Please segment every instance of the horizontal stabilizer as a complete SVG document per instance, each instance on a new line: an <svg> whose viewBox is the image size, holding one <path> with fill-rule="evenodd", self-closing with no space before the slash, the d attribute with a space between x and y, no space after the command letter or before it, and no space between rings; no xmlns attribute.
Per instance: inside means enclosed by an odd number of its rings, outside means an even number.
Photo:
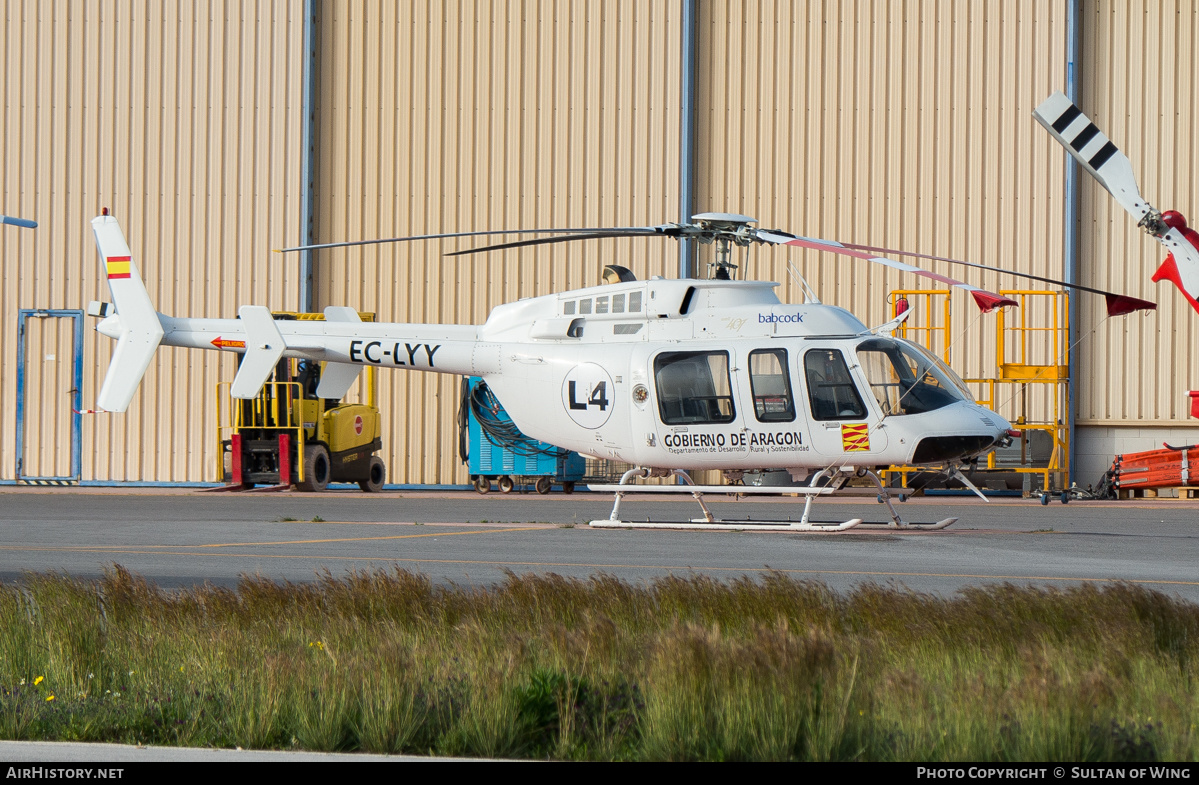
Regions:
<svg viewBox="0 0 1199 785"><path fill-rule="evenodd" d="M331 322L361 322L361 318L358 312L353 308L346 306L327 306L324 310L325 320Z"/></svg>
<svg viewBox="0 0 1199 785"><path fill-rule="evenodd" d="M336 400L342 400L361 373L362 365L347 363L326 362L324 366L316 392L317 398ZM356 309L344 306L327 306L324 311L326 321L337 322L362 322Z"/></svg>
<svg viewBox="0 0 1199 785"><path fill-rule="evenodd" d="M1072 102L1059 91L1052 94L1033 111L1034 117L1094 177L1109 191L1119 204L1139 221L1154 210L1142 197L1137 186L1130 161L1102 131Z"/></svg>
<svg viewBox="0 0 1199 785"><path fill-rule="evenodd" d="M231 397L239 399L249 399L255 397L274 370L286 347L285 342L268 308L261 306L247 306L239 308L239 315L246 333L246 350L236 377L230 388Z"/></svg>
<svg viewBox="0 0 1199 785"><path fill-rule="evenodd" d="M328 362L324 365L316 392L317 398L336 400L341 400L345 396L360 374L362 366L348 363Z"/></svg>

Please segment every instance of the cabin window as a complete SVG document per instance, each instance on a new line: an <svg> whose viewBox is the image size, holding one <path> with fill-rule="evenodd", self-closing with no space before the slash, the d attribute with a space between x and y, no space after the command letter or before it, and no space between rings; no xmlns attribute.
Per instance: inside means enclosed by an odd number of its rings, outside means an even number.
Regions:
<svg viewBox="0 0 1199 785"><path fill-rule="evenodd" d="M625 294L617 294L612 296L612 313L617 314L624 313L625 307Z"/></svg>
<svg viewBox="0 0 1199 785"><path fill-rule="evenodd" d="M749 356L750 383L753 396L756 418L762 422L789 422L795 420L795 412L790 382L788 376L787 351L782 349L752 351Z"/></svg>
<svg viewBox="0 0 1199 785"><path fill-rule="evenodd" d="M915 345L893 339L880 337L863 341L857 348L858 357L873 394L884 415L900 415L917 414L932 411L962 400L973 400L973 396L956 375L935 358Z"/></svg>
<svg viewBox="0 0 1199 785"><path fill-rule="evenodd" d="M579 313L583 315L589 315L592 311L592 299L583 299L579 301Z"/></svg>
<svg viewBox="0 0 1199 785"><path fill-rule="evenodd" d="M595 314L608 314L609 300L608 296L604 296L595 298Z"/></svg>
<svg viewBox="0 0 1199 785"><path fill-rule="evenodd" d="M564 315L571 315L575 314L576 302L572 300L570 301L565 301L563 305L563 311Z"/></svg>
<svg viewBox="0 0 1199 785"><path fill-rule="evenodd" d="M815 349L807 352L804 359L805 375L813 417L818 420L836 420L865 419L866 409L853 380L841 351L834 349Z"/></svg>
<svg viewBox="0 0 1199 785"><path fill-rule="evenodd" d="M730 423L736 415L729 376L729 353L722 351L712 352L669 352L658 355L655 361L655 376L659 411L662 422L669 425Z"/></svg>
<svg viewBox="0 0 1199 785"><path fill-rule="evenodd" d="M638 291L629 293L628 302L628 312L633 313L639 313L642 309L642 292Z"/></svg>

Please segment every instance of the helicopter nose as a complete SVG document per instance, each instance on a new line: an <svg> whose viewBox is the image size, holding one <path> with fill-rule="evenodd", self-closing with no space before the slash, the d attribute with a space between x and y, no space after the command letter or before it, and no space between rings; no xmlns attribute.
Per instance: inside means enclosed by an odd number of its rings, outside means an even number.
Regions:
<svg viewBox="0 0 1199 785"><path fill-rule="evenodd" d="M979 415L983 422L994 429L994 441L991 447L998 446L1005 447L1010 445L1014 439L1020 437L1021 432L1013 428L1009 422L989 408L977 404L979 411Z"/></svg>
<svg viewBox="0 0 1199 785"><path fill-rule="evenodd" d="M963 403L953 412L938 409L938 415L944 426L940 433L929 434L920 440L913 454L912 462L918 464L942 463L973 458L986 452L997 446L1005 446L1004 439L1010 445L1012 427L1006 420L989 409L980 405Z"/></svg>

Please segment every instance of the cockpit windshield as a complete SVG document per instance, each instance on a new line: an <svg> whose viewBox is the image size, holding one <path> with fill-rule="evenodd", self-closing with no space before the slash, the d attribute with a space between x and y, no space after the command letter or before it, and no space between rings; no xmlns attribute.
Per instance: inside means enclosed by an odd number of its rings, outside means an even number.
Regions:
<svg viewBox="0 0 1199 785"><path fill-rule="evenodd" d="M974 402L973 395L960 378L937 358L922 348L906 341L890 338L876 337L865 340L857 346L858 357L871 389L884 415L899 415L918 414L936 410L960 401Z"/></svg>

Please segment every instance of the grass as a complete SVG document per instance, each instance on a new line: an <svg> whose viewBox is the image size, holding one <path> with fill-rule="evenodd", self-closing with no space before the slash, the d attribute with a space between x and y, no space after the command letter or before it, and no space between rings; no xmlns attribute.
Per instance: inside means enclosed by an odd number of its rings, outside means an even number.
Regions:
<svg viewBox="0 0 1199 785"><path fill-rule="evenodd" d="M730 582L672 577L637 586L601 574L588 580L512 575L494 588L437 587L427 577L406 572L363 572L292 585L244 576L235 590L212 587L169 593L115 566L98 582L35 574L0 590L0 738L596 760L1152 761L1197 759L1199 608L1133 585L1083 586L1063 590L996 586L941 598L872 585L842 596L821 585L776 574Z"/></svg>

